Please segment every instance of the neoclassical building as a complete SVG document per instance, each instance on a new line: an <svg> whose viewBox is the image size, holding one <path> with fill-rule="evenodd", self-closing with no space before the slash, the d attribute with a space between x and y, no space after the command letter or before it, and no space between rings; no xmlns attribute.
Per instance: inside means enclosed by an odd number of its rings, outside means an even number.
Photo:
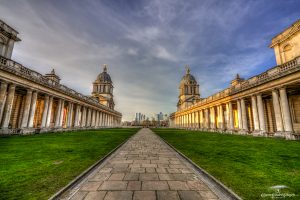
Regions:
<svg viewBox="0 0 300 200"><path fill-rule="evenodd" d="M206 98L201 99L195 91L196 100L189 102L186 106L182 106L182 98L183 90L192 94L188 89L188 83L193 83L196 85L194 76L184 76L180 84L180 91L179 102L177 106L178 110L170 115L170 121L171 127L233 133L257 136L269 136L282 137L288 139L299 139L300 133L300 20L299 20L273 38L269 47L274 49L277 65L262 73L245 80L238 75L231 83L229 87L221 91Z"/></svg>
<svg viewBox="0 0 300 200"><path fill-rule="evenodd" d="M42 132L65 131L81 129L93 129L105 127L112 127L119 126L121 122L122 114L114 110L114 105L112 91L112 82L110 77L106 71L106 65L103 73L99 74L98 78L94 83L94 88L91 96L86 96L77 92L72 89L60 84L60 78L53 69L49 74L43 75L26 67L19 63L11 59L14 43L21 41L18 37L18 32L4 22L0 20L0 134L28 134Z"/></svg>
<svg viewBox="0 0 300 200"><path fill-rule="evenodd" d="M190 69L187 65L186 68L186 73L183 77L180 83L179 90L179 99L177 105L177 110L181 110L190 106L198 102L199 102L200 99L199 86L196 80L192 74L190 74Z"/></svg>
<svg viewBox="0 0 300 200"><path fill-rule="evenodd" d="M93 88L92 97L102 104L112 109L114 109L115 103L114 105L113 96L113 84L110 76L107 72L107 66L106 63L103 67L103 72L99 74L93 84Z"/></svg>

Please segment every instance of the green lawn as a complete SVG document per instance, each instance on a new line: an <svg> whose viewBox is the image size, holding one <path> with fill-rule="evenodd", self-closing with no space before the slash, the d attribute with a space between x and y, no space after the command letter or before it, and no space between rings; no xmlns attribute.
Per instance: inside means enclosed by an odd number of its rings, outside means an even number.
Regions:
<svg viewBox="0 0 300 200"><path fill-rule="evenodd" d="M102 130L44 134L27 136L9 136L0 138L0 199L47 199L61 188L70 182L74 178L125 140L138 131L138 129L104 129Z"/></svg>
<svg viewBox="0 0 300 200"><path fill-rule="evenodd" d="M276 185L284 185L290 187L281 191L281 193L289 193L299 195L295 197L286 197L287 200L294 199L300 199L300 145L299 141L289 141L272 138L260 138L249 136L230 135L214 133L208 133L197 131L191 131L171 129L153 129L157 134L167 141L192 160L238 194L244 199L252 200L261 199L271 199L267 197L261 197L262 193L268 194L274 192L270 187Z"/></svg>

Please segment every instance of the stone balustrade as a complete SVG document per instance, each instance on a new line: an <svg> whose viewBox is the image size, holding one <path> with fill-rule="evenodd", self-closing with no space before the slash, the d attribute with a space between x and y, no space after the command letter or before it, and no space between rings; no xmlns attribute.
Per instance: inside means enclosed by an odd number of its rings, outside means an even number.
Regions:
<svg viewBox="0 0 300 200"><path fill-rule="evenodd" d="M201 100L193 105L170 114L170 123L172 127L190 129L197 129L207 131L212 131L245 134L251 134L255 136L269 136L282 137L288 139L300 139L300 110L299 106L300 100L299 90L300 80L300 57L297 57L290 61L272 68L258 75L242 81L228 88Z"/></svg>
<svg viewBox="0 0 300 200"><path fill-rule="evenodd" d="M300 71L300 57L298 57L288 62L278 66L276 66L256 76L250 78L241 82L234 86L225 89L206 98L202 99L198 102L196 104L192 105L187 108L180 111L181 112L207 104L215 101L238 93L248 89L254 87L272 80L276 79L281 76L285 76L288 74L294 73L296 71Z"/></svg>
<svg viewBox="0 0 300 200"><path fill-rule="evenodd" d="M14 74L18 76L22 77L34 82L51 88L57 91L73 97L76 98L81 101L85 101L85 102L101 108L108 111L113 112L118 115L121 115L121 113L114 111L99 103L98 102L98 101L94 99L81 94L72 89L71 89L64 85L56 83L56 82L43 76L43 75L20 64L10 59L0 56L0 69Z"/></svg>
<svg viewBox="0 0 300 200"><path fill-rule="evenodd" d="M119 126L121 122L122 114L104 105L99 103L96 99L86 96L55 81L10 59L0 56L0 134L30 134L38 132L46 132L67 131L81 129L95 129L105 127L114 127Z"/></svg>

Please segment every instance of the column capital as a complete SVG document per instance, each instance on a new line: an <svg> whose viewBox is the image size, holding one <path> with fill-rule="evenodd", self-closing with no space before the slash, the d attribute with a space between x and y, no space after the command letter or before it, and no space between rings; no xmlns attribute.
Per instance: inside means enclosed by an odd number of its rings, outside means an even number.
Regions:
<svg viewBox="0 0 300 200"><path fill-rule="evenodd" d="M287 86L282 86L278 87L278 90L286 90L287 88Z"/></svg>
<svg viewBox="0 0 300 200"><path fill-rule="evenodd" d="M1 80L0 84L1 82L1 86L3 84L4 85L8 85L10 83L4 80Z"/></svg>
<svg viewBox="0 0 300 200"><path fill-rule="evenodd" d="M274 92L278 92L281 87L276 87L274 88L273 89L272 87L271 92L276 91Z"/></svg>
<svg viewBox="0 0 300 200"><path fill-rule="evenodd" d="M16 86L16 84L14 83L9 83L9 87L11 87L15 88Z"/></svg>

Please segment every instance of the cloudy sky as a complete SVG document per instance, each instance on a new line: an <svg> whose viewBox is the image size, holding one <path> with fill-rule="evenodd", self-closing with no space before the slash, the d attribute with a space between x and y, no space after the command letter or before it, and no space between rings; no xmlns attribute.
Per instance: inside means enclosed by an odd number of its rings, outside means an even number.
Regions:
<svg viewBox="0 0 300 200"><path fill-rule="evenodd" d="M231 80L237 72L243 77L247 78L262 72L275 65L273 50L268 48L271 38L300 17L300 0L259 0L255 1L241 0L227 1L201 0L71 0L0 0L0 18L19 31L22 41L16 44L13 55L13 59L43 74L54 68L62 79L62 83L86 95L90 94L93 82L98 74L102 71L102 64L108 64L108 70L114 82L116 109L123 113L123 120L131 120L136 112L142 112L149 116L156 112L170 113L176 110L179 82L184 74L184 65L188 64L200 85L201 96L206 97L228 86Z"/></svg>

